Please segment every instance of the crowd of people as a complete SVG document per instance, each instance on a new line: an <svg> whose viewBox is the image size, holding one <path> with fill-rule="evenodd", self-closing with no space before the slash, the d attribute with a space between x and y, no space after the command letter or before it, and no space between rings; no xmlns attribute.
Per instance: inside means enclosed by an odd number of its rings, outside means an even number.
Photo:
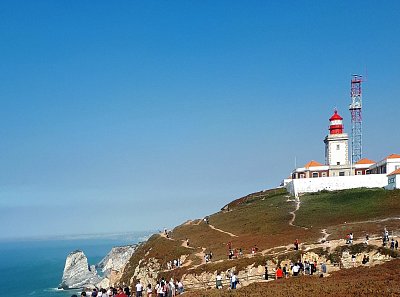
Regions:
<svg viewBox="0 0 400 297"><path fill-rule="evenodd" d="M231 289L235 289L237 288L237 284L239 284L239 279L235 271L228 270L225 276L226 279L229 279L229 288ZM223 282L222 284L223 277L220 275L222 274L218 272L216 278L216 288L218 289L222 289L223 287Z"/></svg>
<svg viewBox="0 0 400 297"><path fill-rule="evenodd" d="M295 277L301 275L313 275L319 272L322 277L327 271L327 267L325 263L321 261L319 269L318 266L317 261L305 261L303 262L299 260L296 262L290 262L290 265L286 264L283 266L279 265L275 270L275 279L287 278L291 276ZM266 264L265 269L265 279L268 280L268 268Z"/></svg>
<svg viewBox="0 0 400 297"><path fill-rule="evenodd" d="M391 250L397 250L399 245L398 242L398 240L394 240L393 236L391 240L390 240L389 235L389 231L385 228L382 237L382 244L385 248L388 244ZM390 245L389 243L390 242Z"/></svg>
<svg viewBox="0 0 400 297"><path fill-rule="evenodd" d="M183 283L179 280L174 281L171 277L169 282L162 278L157 282L154 288L149 283L146 288L139 280L134 287L134 291L133 293L129 287L111 287L107 289L100 288L100 289L95 288L91 291L83 291L80 295L80 297L140 297L173 297L181 294L184 292L184 288ZM70 297L79 297L75 294Z"/></svg>
<svg viewBox="0 0 400 297"><path fill-rule="evenodd" d="M177 259L176 259L169 261L166 262L167 269L169 270L181 267L182 263L181 259L179 258Z"/></svg>

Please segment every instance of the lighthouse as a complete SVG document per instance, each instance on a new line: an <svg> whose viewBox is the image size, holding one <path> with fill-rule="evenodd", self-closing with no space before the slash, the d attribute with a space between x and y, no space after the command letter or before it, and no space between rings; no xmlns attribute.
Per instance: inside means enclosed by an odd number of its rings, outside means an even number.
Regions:
<svg viewBox="0 0 400 297"><path fill-rule="evenodd" d="M330 166L329 176L344 176L350 175L349 161L348 154L348 134L344 132L343 119L338 113L336 109L330 120L329 130L329 134L325 137L324 141L325 145L325 164Z"/></svg>

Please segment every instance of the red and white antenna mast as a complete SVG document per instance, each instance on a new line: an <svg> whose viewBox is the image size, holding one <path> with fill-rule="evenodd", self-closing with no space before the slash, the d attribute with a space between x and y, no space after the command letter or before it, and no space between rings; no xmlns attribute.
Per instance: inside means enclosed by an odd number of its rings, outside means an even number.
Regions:
<svg viewBox="0 0 400 297"><path fill-rule="evenodd" d="M351 133L351 145L352 163L355 163L361 159L362 155L362 90L361 86L362 80L362 75L352 75L351 84L351 103L349 108L351 115L352 130Z"/></svg>

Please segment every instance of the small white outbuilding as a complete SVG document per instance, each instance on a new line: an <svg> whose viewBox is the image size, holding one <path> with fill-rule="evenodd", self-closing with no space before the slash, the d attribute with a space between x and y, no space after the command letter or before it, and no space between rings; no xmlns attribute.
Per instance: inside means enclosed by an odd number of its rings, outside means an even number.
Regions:
<svg viewBox="0 0 400 297"><path fill-rule="evenodd" d="M388 174L387 176L388 180L388 184L385 188L389 190L398 189L400 189L400 168L399 168L394 171Z"/></svg>

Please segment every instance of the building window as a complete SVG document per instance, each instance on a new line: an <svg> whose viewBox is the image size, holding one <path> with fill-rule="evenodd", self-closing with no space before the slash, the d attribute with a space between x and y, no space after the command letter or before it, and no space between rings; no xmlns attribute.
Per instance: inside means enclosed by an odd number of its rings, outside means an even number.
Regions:
<svg viewBox="0 0 400 297"><path fill-rule="evenodd" d="M313 178L318 178L319 176L318 172L313 172L312 175Z"/></svg>
<svg viewBox="0 0 400 297"><path fill-rule="evenodd" d="M326 177L326 175L327 177L326 172L322 172L321 176L322 174L322 177Z"/></svg>
<svg viewBox="0 0 400 297"><path fill-rule="evenodd" d="M337 162L337 165L340 165L340 162Z"/></svg>
<svg viewBox="0 0 400 297"><path fill-rule="evenodd" d="M340 150L340 146L341 145L337 144L336 149L339 150Z"/></svg>
<svg viewBox="0 0 400 297"><path fill-rule="evenodd" d="M304 174L300 174L300 178L305 178L305 175Z"/></svg>
<svg viewBox="0 0 400 297"><path fill-rule="evenodd" d="M362 175L362 171L358 171L357 170L356 175Z"/></svg>
<svg viewBox="0 0 400 297"><path fill-rule="evenodd" d="M345 176L345 172L339 172L339 176Z"/></svg>

